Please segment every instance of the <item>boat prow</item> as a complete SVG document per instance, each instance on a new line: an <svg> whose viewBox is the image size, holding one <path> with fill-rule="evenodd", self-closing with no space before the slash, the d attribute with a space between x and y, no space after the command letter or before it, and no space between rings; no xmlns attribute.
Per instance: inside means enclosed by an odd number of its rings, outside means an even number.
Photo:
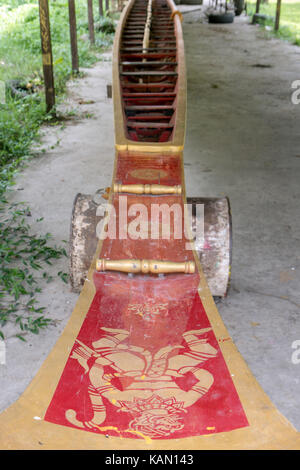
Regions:
<svg viewBox="0 0 300 470"><path fill-rule="evenodd" d="M184 54L180 16L171 0L130 0L123 12L115 39L113 65L113 86L116 143L114 173L108 199L109 204L99 241L95 235L96 207L91 197L77 197L72 218L71 255L74 287L82 290L66 328L33 381L16 403L0 414L0 448L5 449L102 449L110 450L135 449L175 450L180 449L300 449L300 435L275 407L256 381L232 340L219 314L212 295L226 295L230 270L230 212L227 200L197 199L191 202L193 208L202 201L205 223L212 234L210 249L217 231L225 233L224 248L213 255L191 241L190 223L185 208L187 202L183 166L183 153L186 112L186 92ZM222 273L213 269L217 261L224 268Z"/></svg>

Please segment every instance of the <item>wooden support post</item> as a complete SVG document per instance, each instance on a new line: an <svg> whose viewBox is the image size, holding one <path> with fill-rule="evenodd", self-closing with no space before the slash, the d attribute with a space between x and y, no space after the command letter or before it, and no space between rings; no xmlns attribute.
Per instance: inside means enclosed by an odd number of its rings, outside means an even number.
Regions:
<svg viewBox="0 0 300 470"><path fill-rule="evenodd" d="M257 0L256 3L256 14L258 14L260 10L260 8L261 0Z"/></svg>
<svg viewBox="0 0 300 470"><path fill-rule="evenodd" d="M95 44L95 37L94 24L93 5L93 0L87 0L88 12L88 20L89 32L89 36L91 44Z"/></svg>
<svg viewBox="0 0 300 470"><path fill-rule="evenodd" d="M99 15L100 17L103 16L103 0L99 0Z"/></svg>
<svg viewBox="0 0 300 470"><path fill-rule="evenodd" d="M75 0L68 0L69 11L69 15L70 37L71 50L72 66L72 71L76 73L80 72L79 71L78 49L77 44L76 18Z"/></svg>
<svg viewBox="0 0 300 470"><path fill-rule="evenodd" d="M280 21L281 5L281 0L277 0L276 15L275 24L275 28L274 26L275 31L278 31L280 25Z"/></svg>
<svg viewBox="0 0 300 470"><path fill-rule="evenodd" d="M107 98L112 98L112 86L111 84L107 84Z"/></svg>
<svg viewBox="0 0 300 470"><path fill-rule="evenodd" d="M51 42L50 22L49 17L49 11L48 0L39 0L40 29L43 69L45 88L46 110L48 112L54 107L55 103L54 77L53 76L53 62Z"/></svg>

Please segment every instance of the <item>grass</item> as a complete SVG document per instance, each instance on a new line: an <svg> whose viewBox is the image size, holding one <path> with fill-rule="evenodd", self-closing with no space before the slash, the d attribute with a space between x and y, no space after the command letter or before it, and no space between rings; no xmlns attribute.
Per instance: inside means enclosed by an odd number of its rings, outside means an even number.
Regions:
<svg viewBox="0 0 300 470"><path fill-rule="evenodd" d="M300 2L297 0L284 0L281 7L280 26L279 31L277 32L269 30L268 33L273 35L277 37L288 41L296 45L300 46ZM276 11L276 0L269 0L269 3L267 4L262 3L260 7L260 13L265 14L275 19ZM255 8L256 2L252 0L247 3L247 10L250 17L255 13ZM274 21L267 21L266 25L270 26L274 26Z"/></svg>
<svg viewBox="0 0 300 470"><path fill-rule="evenodd" d="M1 59L0 70L0 80L5 80L16 77L31 78L35 75L41 75L41 46L38 7L38 1L13 0L9 2L0 0L0 14L1 18L0 29L0 55ZM56 92L60 93L64 88L65 82L71 72L70 44L68 18L68 2L64 0L58 0L50 3L50 16ZM101 31L96 31L96 48L91 48L87 40L80 40L88 31L86 0L76 0L77 28L80 65L86 67L97 61L97 57L94 52L108 46L111 41L111 36ZM102 25L109 20L105 19L101 19ZM98 3L94 2L94 12ZM95 14L95 20L99 22L99 18Z"/></svg>
<svg viewBox="0 0 300 470"><path fill-rule="evenodd" d="M52 246L50 234L40 235L32 233L30 222L30 209L23 203L16 205L8 203L7 190L13 191L14 178L16 174L28 160L34 157L32 149L34 142L39 140L39 133L41 125L48 122L55 123L54 113L46 114L44 97L38 0L0 0L0 84L5 83L5 96L0 96L0 230L1 236L0 247L0 329L11 323L18 329L17 337L24 340L24 333L36 333L51 323L43 307L37 306L36 294L40 291L42 284L51 281L46 269L47 265L66 255L65 248ZM63 99L67 81L72 75L67 0L49 1L56 98L57 104ZM76 0L76 7L79 67L89 67L99 59L99 54L112 43L114 27L113 20L108 16L98 18L98 2L94 0L95 28L96 44L91 46L88 39L87 4L86 0ZM67 274L61 271L56 274L67 283ZM4 338L4 331L0 330L0 338Z"/></svg>
<svg viewBox="0 0 300 470"><path fill-rule="evenodd" d="M9 1L0 0L0 81L10 85L14 79L26 90L33 91L24 98L12 97L9 89L6 94L5 104L0 105L0 174L1 180L0 191L6 190L7 184L11 183L14 172L21 162L29 157L31 144L37 138L40 125L51 117L46 115L43 92L43 81L39 22L38 1L13 0ZM67 80L72 76L70 49L68 17L68 2L64 0L51 1L50 14L54 69L55 89L58 102L63 95ZM99 26L96 30L96 45L92 48L87 40L88 32L86 0L76 0L79 63L81 67L89 67L99 59L99 52L111 44L113 35L105 32L113 22L107 17L100 19L95 17Z"/></svg>
<svg viewBox="0 0 300 470"><path fill-rule="evenodd" d="M47 266L51 265L53 261L67 255L65 249L50 245L51 234L39 235L32 234L29 222L31 215L30 209L23 204L11 204L4 209L3 204L0 216L0 228L1 232L0 249L0 328L0 338L4 339L3 328L9 323L18 326L16 336L25 341L24 335L29 332L37 334L41 329L54 323L52 319L45 316L45 308L39 306L36 297L41 290L41 283L45 284L53 280L48 273ZM57 273L66 283L65 273L59 272Z"/></svg>

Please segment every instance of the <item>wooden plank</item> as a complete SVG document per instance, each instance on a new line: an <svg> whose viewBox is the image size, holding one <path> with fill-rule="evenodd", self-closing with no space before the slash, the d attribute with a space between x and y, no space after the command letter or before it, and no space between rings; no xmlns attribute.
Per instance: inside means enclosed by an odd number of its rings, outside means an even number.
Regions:
<svg viewBox="0 0 300 470"><path fill-rule="evenodd" d="M153 47L145 49L145 51L175 51L178 49L175 47ZM121 48L121 53L126 52L140 52L141 50L141 48L133 47L130 47L126 48Z"/></svg>
<svg viewBox="0 0 300 470"><path fill-rule="evenodd" d="M141 98L147 97L152 98L152 97L156 98L163 97L161 98L167 97L172 98L176 97L176 93L168 93L170 92L162 93L157 93L153 92L139 93L126 93L127 92L123 93L123 95L124 98L136 98L134 97Z"/></svg>
<svg viewBox="0 0 300 470"><path fill-rule="evenodd" d="M128 127L139 128L159 129L166 129L173 128L173 126L174 125L165 123L149 122L141 122L131 121L127 121L127 125Z"/></svg>
<svg viewBox="0 0 300 470"><path fill-rule="evenodd" d="M139 46L143 48L143 37L139 40L132 40L124 39L122 40L122 44L126 46L132 46L134 47Z"/></svg>
<svg viewBox="0 0 300 470"><path fill-rule="evenodd" d="M151 89L158 88L173 88L174 90L175 84L174 82L156 82L142 83L122 82L123 87L126 88L147 88Z"/></svg>
<svg viewBox="0 0 300 470"><path fill-rule="evenodd" d="M128 111L137 111L142 110L140 111L146 110L144 111L151 110L173 110L175 109L171 106L165 105L143 105L141 106L137 105L129 106L125 105L125 109Z"/></svg>
<svg viewBox="0 0 300 470"><path fill-rule="evenodd" d="M133 59L161 59L166 58L176 57L176 53L174 52L171 52L167 53L122 53L121 56L122 59L128 59L126 60Z"/></svg>
<svg viewBox="0 0 300 470"><path fill-rule="evenodd" d="M170 116L165 116L160 114L156 116L157 115L152 114L148 116L143 114L144 115L127 116L127 122L132 121L140 122L141 121L147 121L152 122L160 120L165 121L170 121Z"/></svg>
<svg viewBox="0 0 300 470"><path fill-rule="evenodd" d="M155 61L149 62L151 61L143 62L131 62L125 61L120 63L123 66L139 66L146 67L151 66L149 67L160 66L167 66L165 65L177 66L177 64L176 62L164 61L158 61L160 62Z"/></svg>
<svg viewBox="0 0 300 470"><path fill-rule="evenodd" d="M139 34L138 35L135 31L134 33L124 33L122 37L123 41L125 39L138 39L144 36L143 32L142 32Z"/></svg>
<svg viewBox="0 0 300 470"><path fill-rule="evenodd" d="M172 44L176 44L176 40L165 40L167 41L155 39L151 39L150 42L152 44L152 48L154 43L159 44L161 43L165 45Z"/></svg>
<svg viewBox="0 0 300 470"><path fill-rule="evenodd" d="M163 71L139 71L129 72L125 71L124 73L123 71L119 73L121 74L119 75L126 76L176 76L178 75L177 72Z"/></svg>
<svg viewBox="0 0 300 470"><path fill-rule="evenodd" d="M164 98L160 97L161 98L154 98L146 97L144 98L124 98L124 103L125 107L130 106L136 106L134 105L142 106L153 105L151 106L158 105L156 106L168 105L172 105L174 102L174 97L168 97Z"/></svg>

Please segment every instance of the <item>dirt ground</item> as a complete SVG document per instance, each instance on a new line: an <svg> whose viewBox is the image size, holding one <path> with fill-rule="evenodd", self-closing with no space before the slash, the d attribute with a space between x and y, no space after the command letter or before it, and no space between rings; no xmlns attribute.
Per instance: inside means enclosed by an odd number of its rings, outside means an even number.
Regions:
<svg viewBox="0 0 300 470"><path fill-rule="evenodd" d="M185 171L188 196L230 196L233 219L233 260L231 289L227 298L218 303L219 311L235 343L261 385L282 413L300 430L300 364L292 363L293 342L300 339L300 235L299 201L300 197L300 150L299 146L300 106L291 104L292 82L300 78L300 48L275 39L270 40L244 16L239 17L230 25L210 25L203 21L203 15L196 9L184 15L184 31L188 84L188 113L185 152ZM42 233L51 232L56 245L68 239L73 200L78 192L90 194L111 183L114 154L113 102L106 96L106 87L111 81L111 56L108 52L93 68L85 70L86 76L69 84L66 109L76 109L77 117L67 121L64 129L43 128L45 153L30 163L17 179L16 189L11 196L12 201L26 201L32 210L32 220L43 217L43 221L32 226ZM68 271L68 262L65 258L49 269L56 278L40 296L40 304L47 307L47 315L56 320L58 324L36 335L28 336L26 344L15 338L11 329L6 340L6 365L0 365L1 389L0 410L4 409L19 397L36 373L63 330L78 297L55 275L59 270Z"/></svg>

